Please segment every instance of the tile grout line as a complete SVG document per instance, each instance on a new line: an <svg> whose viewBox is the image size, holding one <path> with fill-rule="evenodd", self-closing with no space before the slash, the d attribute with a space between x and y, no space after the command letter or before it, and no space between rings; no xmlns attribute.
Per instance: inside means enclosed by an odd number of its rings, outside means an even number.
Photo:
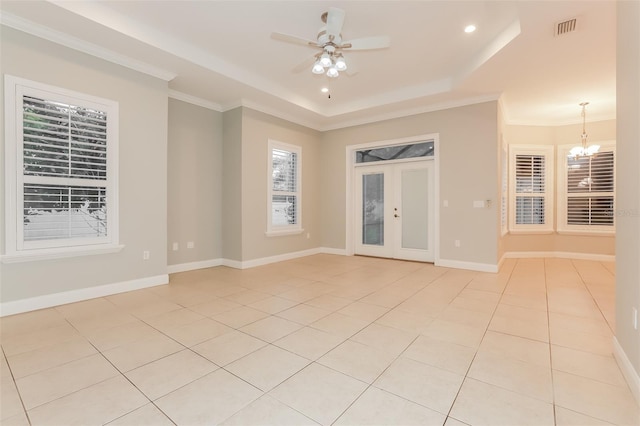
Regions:
<svg viewBox="0 0 640 426"><path fill-rule="evenodd" d="M177 424L161 409L156 405L154 401L149 398L138 386L129 379L129 377L107 358L100 349L95 346L91 341L78 330L76 329L89 344L94 347L95 350L127 381L142 395L152 404L175 425ZM143 405L111 420L106 424L110 423L135 411L145 406ZM113 378L109 378L88 387L87 387L80 390L86 389L97 384L102 383ZM160 360L174 354L170 354L166 356L159 358ZM76 327L70 323L72 327ZM77 392L77 391L70 393L72 394ZM148 365L149 363L143 365ZM120 307L117 308L121 309Z"/></svg>
<svg viewBox="0 0 640 426"><path fill-rule="evenodd" d="M2 351L2 355L4 358L6 363L13 382L16 393L17 394L24 413L30 425L32 424L30 417L23 400L21 392L18 388L14 374L12 369L9 363L4 349L0 344L0 348Z"/></svg>
<svg viewBox="0 0 640 426"><path fill-rule="evenodd" d="M477 347L475 349L475 353L464 374L463 379L453 400L446 415L446 419L447 418L451 417L451 413L455 404L466 381L468 377L469 372L477 355L481 345L485 337L488 330L502 299L511 279L513 272L517 266L518 260L509 273L506 283L501 292L497 303L487 324L481 340ZM459 294L463 291L461 290L458 294Z"/></svg>
<svg viewBox="0 0 640 426"><path fill-rule="evenodd" d="M553 370L553 361L552 350L551 335L550 324L551 324L549 300L549 288L547 280L547 265L548 259L544 258L543 261L544 274L545 294L548 338L549 362L550 369L552 404L553 417L554 425L557 425L557 411L555 390Z"/></svg>

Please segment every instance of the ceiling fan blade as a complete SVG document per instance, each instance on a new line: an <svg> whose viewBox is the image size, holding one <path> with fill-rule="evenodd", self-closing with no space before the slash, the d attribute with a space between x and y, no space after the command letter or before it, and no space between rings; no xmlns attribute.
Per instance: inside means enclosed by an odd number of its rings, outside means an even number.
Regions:
<svg viewBox="0 0 640 426"><path fill-rule="evenodd" d="M295 73L299 73L305 70L306 70L310 71L312 66L316 60L316 56L311 56L300 63L293 68L292 67L292 72Z"/></svg>
<svg viewBox="0 0 640 426"><path fill-rule="evenodd" d="M338 37L341 33L345 17L345 11L341 9L330 7L328 11L326 29L327 27L327 35L330 36Z"/></svg>
<svg viewBox="0 0 640 426"><path fill-rule="evenodd" d="M304 45L314 47L322 47L315 41L307 40L299 37L280 33L274 32L270 35L272 39L278 40L291 43L300 45Z"/></svg>
<svg viewBox="0 0 640 426"><path fill-rule="evenodd" d="M373 37L368 37L360 38L348 41L342 43L341 48L348 48L351 50L369 50L386 48L390 46L390 38L387 36L375 36Z"/></svg>
<svg viewBox="0 0 640 426"><path fill-rule="evenodd" d="M359 69L357 65L353 59L349 58L348 61L348 67L346 71L343 72L345 72L347 76L351 77L359 73Z"/></svg>

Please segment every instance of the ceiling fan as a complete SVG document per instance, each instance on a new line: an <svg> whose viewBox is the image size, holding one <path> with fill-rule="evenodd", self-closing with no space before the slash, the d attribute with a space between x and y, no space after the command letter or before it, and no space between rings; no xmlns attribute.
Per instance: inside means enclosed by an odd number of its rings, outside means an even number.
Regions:
<svg viewBox="0 0 640 426"><path fill-rule="evenodd" d="M367 37L344 41L341 33L345 17L345 11L337 8L332 7L320 17L324 24L318 32L316 41L309 40L299 37L275 32L270 36L274 39L312 47L321 50L317 54L295 67L293 71L298 72L314 63L311 70L315 74L325 74L332 78L338 77L340 72L347 70L347 65L342 50L370 50L386 48L391 44L388 36L379 36Z"/></svg>

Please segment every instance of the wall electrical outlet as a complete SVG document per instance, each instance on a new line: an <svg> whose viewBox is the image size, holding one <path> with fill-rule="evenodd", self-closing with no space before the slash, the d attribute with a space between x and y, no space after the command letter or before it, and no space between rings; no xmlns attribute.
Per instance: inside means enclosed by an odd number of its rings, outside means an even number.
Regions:
<svg viewBox="0 0 640 426"><path fill-rule="evenodd" d="M194 242L190 241L188 242L187 243L187 248L189 249L193 249L194 247Z"/></svg>
<svg viewBox="0 0 640 426"><path fill-rule="evenodd" d="M461 245L461 244L460 240L455 240L454 242L454 246L456 247L460 247Z"/></svg>
<svg viewBox="0 0 640 426"><path fill-rule="evenodd" d="M178 251L179 249L179 243L175 242L174 242L172 246L172 250L174 251Z"/></svg>
<svg viewBox="0 0 640 426"><path fill-rule="evenodd" d="M144 252L143 250L143 260L149 260L150 258L150 252L145 250Z"/></svg>

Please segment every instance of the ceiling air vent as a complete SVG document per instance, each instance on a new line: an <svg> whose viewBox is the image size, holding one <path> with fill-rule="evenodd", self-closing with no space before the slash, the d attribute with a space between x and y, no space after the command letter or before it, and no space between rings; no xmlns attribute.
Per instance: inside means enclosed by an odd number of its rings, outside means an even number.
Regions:
<svg viewBox="0 0 640 426"><path fill-rule="evenodd" d="M576 31L577 27L577 18L573 18L562 22L557 23L555 27L555 35L558 36L566 34L572 32Z"/></svg>

